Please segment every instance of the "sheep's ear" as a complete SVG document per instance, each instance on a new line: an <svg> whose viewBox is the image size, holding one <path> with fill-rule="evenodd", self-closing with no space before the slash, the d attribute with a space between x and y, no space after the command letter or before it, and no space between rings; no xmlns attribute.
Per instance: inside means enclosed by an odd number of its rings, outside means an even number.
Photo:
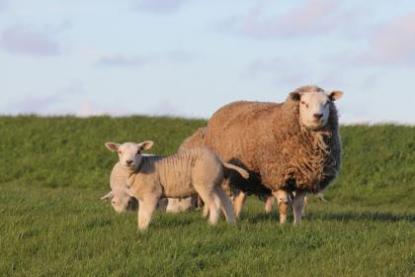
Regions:
<svg viewBox="0 0 415 277"><path fill-rule="evenodd" d="M139 143L139 146L141 150L148 150L152 148L154 144L154 142L149 140L147 141L146 141Z"/></svg>
<svg viewBox="0 0 415 277"><path fill-rule="evenodd" d="M335 101L339 99L343 96L343 92L341 91L333 91L329 94L329 98L331 101Z"/></svg>
<svg viewBox="0 0 415 277"><path fill-rule="evenodd" d="M114 152L118 151L118 149L120 145L120 144L115 143L111 142L106 142L108 143L105 143L106 148L111 151Z"/></svg>
<svg viewBox="0 0 415 277"><path fill-rule="evenodd" d="M292 92L289 94L289 98L294 101L300 101L301 99L301 94L297 92Z"/></svg>
<svg viewBox="0 0 415 277"><path fill-rule="evenodd" d="M101 200L105 200L110 199L113 197L113 192L111 191L108 193L102 197L101 196Z"/></svg>

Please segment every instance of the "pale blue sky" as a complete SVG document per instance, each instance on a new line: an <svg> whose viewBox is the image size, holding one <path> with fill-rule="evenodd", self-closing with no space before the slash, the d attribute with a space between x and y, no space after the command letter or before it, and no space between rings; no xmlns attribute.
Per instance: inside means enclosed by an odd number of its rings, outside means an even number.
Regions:
<svg viewBox="0 0 415 277"><path fill-rule="evenodd" d="M235 100L283 101L288 93L297 87L306 84L316 84L328 90L335 89L343 90L345 94L338 104L342 123L367 122L388 122L415 123L415 2L411 0L385 1L366 1L300 0L296 1L260 0L131 0L115 1L105 0L73 1L39 0L0 0L0 85L1 91L0 114L38 113L43 115L72 114L84 116L97 114L128 115L132 114L171 115L207 118L221 106Z"/></svg>

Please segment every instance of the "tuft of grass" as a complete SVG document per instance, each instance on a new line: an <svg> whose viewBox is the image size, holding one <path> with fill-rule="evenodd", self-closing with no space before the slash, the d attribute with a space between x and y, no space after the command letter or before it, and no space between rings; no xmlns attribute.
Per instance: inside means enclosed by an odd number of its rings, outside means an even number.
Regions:
<svg viewBox="0 0 415 277"><path fill-rule="evenodd" d="M329 203L323 203L311 197L303 224L299 226L277 224L278 216L275 210L270 216L263 213L263 204L258 199L250 198L238 224L230 226L222 221L215 227L209 226L198 211L175 215L157 213L148 231L144 233L136 232L137 216L134 212L117 216L108 203L98 200L108 189L108 179L111 168L118 158L103 147L106 141L138 141L149 139L155 140L154 153L167 154L175 152L182 140L197 128L206 124L205 120L188 120L177 118L130 117L126 118L97 117L82 119L71 117L42 118L34 116L0 117L0 247L2 255L0 262L0 276L7 276L219 276L273 276L277 275L296 276L415 276L415 128L391 125L342 127L341 132L344 145L342 171L339 177L326 193Z"/></svg>

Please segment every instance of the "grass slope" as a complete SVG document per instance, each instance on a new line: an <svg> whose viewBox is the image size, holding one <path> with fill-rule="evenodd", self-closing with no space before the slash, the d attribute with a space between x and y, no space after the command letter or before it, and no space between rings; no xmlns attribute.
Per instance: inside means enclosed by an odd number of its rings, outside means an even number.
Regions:
<svg viewBox="0 0 415 277"><path fill-rule="evenodd" d="M179 215L157 214L148 232L139 234L136 230L136 214L116 215L108 204L99 201L99 197L107 191L109 170L116 159L102 144L106 141L138 141L151 138L156 142L154 152L162 154L173 153L182 140L206 121L140 117L116 118L102 117L83 119L74 118L2 117L0 121L0 276L177 276L189 275L216 276L279 276L415 276L415 127L389 126L346 126L341 130L344 147L344 155L342 173L326 194L330 202L325 204L311 198L304 223L300 226L278 226L276 213L264 215L262 203L251 197L237 226L227 226L224 222L212 228L202 219L199 211Z"/></svg>

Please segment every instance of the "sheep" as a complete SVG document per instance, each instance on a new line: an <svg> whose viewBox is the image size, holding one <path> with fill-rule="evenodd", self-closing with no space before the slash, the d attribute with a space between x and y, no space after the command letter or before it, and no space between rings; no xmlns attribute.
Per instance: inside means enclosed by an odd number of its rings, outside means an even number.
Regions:
<svg viewBox="0 0 415 277"><path fill-rule="evenodd" d="M178 149L178 152L186 151L193 148L198 148L204 146L204 142L206 134L207 128L208 127L200 127L190 136L185 139Z"/></svg>
<svg viewBox="0 0 415 277"><path fill-rule="evenodd" d="M246 199L246 193L240 190L235 188L235 185L231 184L230 179L226 178L222 184L222 187L232 199L234 211L236 218L239 218L244 204ZM180 146L178 151L185 151L193 148L205 146L205 138L207 131L207 127L201 127L196 130L193 134L184 140ZM267 194L262 194L263 198L265 198L265 212L270 213L272 209L273 199L271 192ZM203 213L205 217L208 210L204 209Z"/></svg>
<svg viewBox="0 0 415 277"><path fill-rule="evenodd" d="M222 187L228 194L232 199L235 216L237 218L239 218L244 204L246 200L247 194L240 190L236 189L234 184L231 183L229 177L223 181ZM185 151L196 147L200 147L205 145L205 138L207 131L207 127L200 127L190 136L184 140L180 146L178 151ZM184 211L196 206L196 201L195 197L190 197L182 200L184 204L177 199L169 199L168 205L166 211L171 212L179 212ZM264 200L264 209L267 214L271 213L275 198L273 197L271 191L269 194L265 194L261 195ZM323 193L321 191L317 196L320 201L324 202L328 202L324 197ZM303 209L302 214L304 217L305 213L305 207L308 203L307 196L305 196ZM205 206L202 214L206 217L208 213ZM251 186L256 184L250 184Z"/></svg>
<svg viewBox="0 0 415 277"><path fill-rule="evenodd" d="M326 93L322 88L315 86L303 86L292 92L283 103L271 103L242 101L229 104L219 109L209 120L205 137L205 145L217 153L222 160L232 163L248 170L251 177L246 181L235 175L231 176L232 184L236 184L238 188L245 192L258 194L265 192L266 196L270 191L278 202L281 224L286 222L288 208L292 203L294 218L294 225L300 223L304 204L305 193L320 193L334 180L340 170L341 144L339 131L337 110L334 101L339 100L344 93L337 91Z"/></svg>
<svg viewBox="0 0 415 277"><path fill-rule="evenodd" d="M113 151L118 153L120 164L129 169L129 178L127 184L128 190L128 194L138 199L140 206L138 213L138 226L139 230L146 230L150 223L151 218L158 201L161 197L178 198L190 196L196 193L199 195L209 208L209 222L213 225L217 223L219 215L219 209L222 208L228 223L234 223L234 217L230 201L219 185L223 179L223 169L224 167L233 169L241 174L244 178L248 178L249 174L243 169L231 164L224 163L211 151L205 147L197 148L179 153L166 157L155 156L151 157L145 157L141 155L141 151L150 149L153 145L153 141L146 141L139 143L125 143L121 145L114 143L107 143Z"/></svg>
<svg viewBox="0 0 415 277"><path fill-rule="evenodd" d="M128 194L127 181L129 176L129 172L128 168L123 167L118 161L114 166L111 172L110 179L110 183L111 191L102 197L101 196L101 200L110 200L112 206L117 213L122 213L126 211L134 211L138 210L138 201L133 197ZM177 213L187 211L196 206L197 197L191 195L191 197L175 199L173 198L164 198L160 200L157 207L159 211L164 211L170 213ZM142 154L148 156L153 156L155 155L149 154ZM105 146L109 149L111 148L108 145Z"/></svg>
<svg viewBox="0 0 415 277"><path fill-rule="evenodd" d="M113 167L110 176L110 185L111 191L102 197L101 196L101 200L111 200L111 204L114 210L118 213L122 213L126 211L134 211L138 210L138 201L133 197L129 195L127 186L127 182L130 175L129 169L125 167L118 161ZM168 204L167 199L161 199L158 204L158 209L162 211L166 211ZM105 146L112 151L111 146L107 145ZM149 156L155 156L150 154L142 154Z"/></svg>
<svg viewBox="0 0 415 277"><path fill-rule="evenodd" d="M138 204L137 200L133 197L129 195L127 186L127 182L130 175L128 168L126 168L118 161L113 167L110 177L110 183L111 191L101 198L101 200L111 200L111 204L114 209L117 213L121 213L130 210L138 210Z"/></svg>

